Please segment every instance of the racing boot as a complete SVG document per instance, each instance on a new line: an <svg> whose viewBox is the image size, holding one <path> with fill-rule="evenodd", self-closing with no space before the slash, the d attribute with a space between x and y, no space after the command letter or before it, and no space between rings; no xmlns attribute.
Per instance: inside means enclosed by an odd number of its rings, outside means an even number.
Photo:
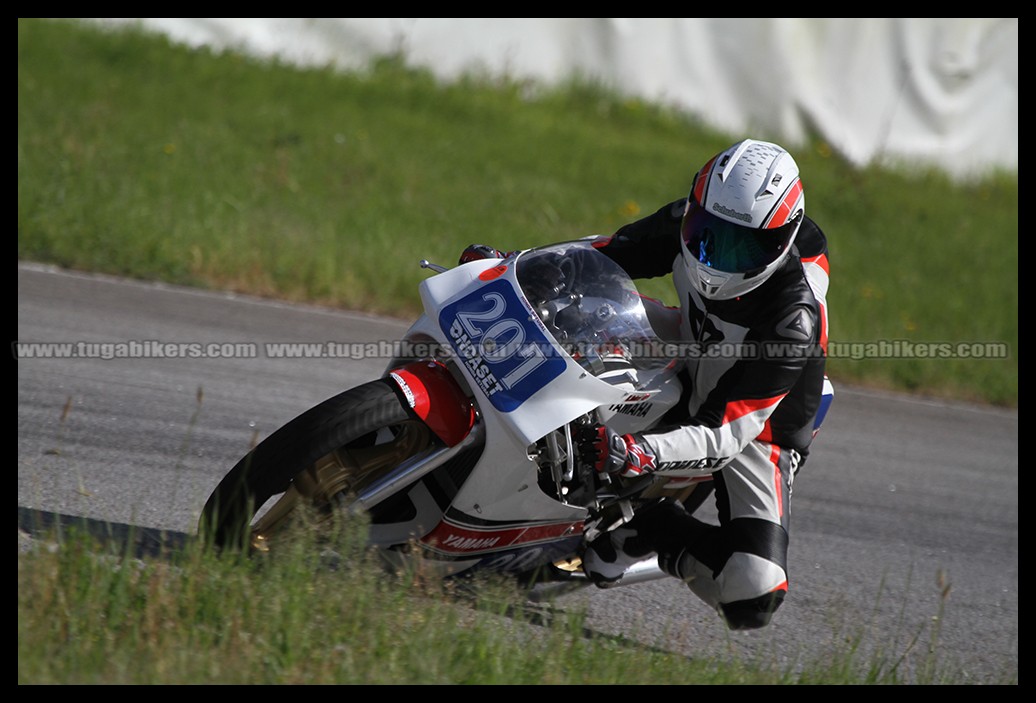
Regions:
<svg viewBox="0 0 1036 703"><path fill-rule="evenodd" d="M682 579L678 566L681 557L692 544L709 551L707 544L702 545L703 539L714 528L694 518L676 501L664 499L637 512L630 522L595 539L588 547L583 556L583 572L598 586L604 588L616 585L629 567L657 553L659 568L670 575ZM701 557L710 564L717 561L709 554Z"/></svg>
<svg viewBox="0 0 1036 703"><path fill-rule="evenodd" d="M653 551L649 545L638 534L637 530L627 525L608 532L594 540L587 548L582 557L582 568L587 577L601 589L616 585L628 568L649 557Z"/></svg>

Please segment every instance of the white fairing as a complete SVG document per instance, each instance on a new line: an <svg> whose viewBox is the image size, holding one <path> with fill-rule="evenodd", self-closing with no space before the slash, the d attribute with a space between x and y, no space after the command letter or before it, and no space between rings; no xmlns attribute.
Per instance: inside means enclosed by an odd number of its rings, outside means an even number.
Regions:
<svg viewBox="0 0 1036 703"><path fill-rule="evenodd" d="M584 241L535 250L512 258L471 262L424 280L419 289L427 314L411 331L418 336L433 337L450 352L474 394L486 432L486 450L451 504L459 512L496 523L529 523L530 515L550 524L567 520L581 525L587 510L552 499L537 488L538 466L528 448L538 440L580 417L599 409L599 419L623 432L643 429L657 420L680 396L676 362L661 358L652 343L657 342L635 287L623 271ZM522 285L539 283L534 267L550 260L551 256L565 269L556 299L531 302ZM582 275L568 266L573 259L590 262L595 272ZM632 355L650 348L650 359L638 364Z"/></svg>

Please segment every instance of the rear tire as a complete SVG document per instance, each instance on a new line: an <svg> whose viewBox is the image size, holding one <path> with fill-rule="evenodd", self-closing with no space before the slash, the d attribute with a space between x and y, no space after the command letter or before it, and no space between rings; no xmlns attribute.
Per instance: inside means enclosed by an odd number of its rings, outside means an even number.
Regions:
<svg viewBox="0 0 1036 703"><path fill-rule="evenodd" d="M204 506L198 532L220 548L261 548L302 501L319 512L331 514L338 496L356 492L393 468L408 456L428 447L435 440L426 426L414 416L395 386L388 379L378 379L348 390L309 409L273 433L242 458L219 483ZM270 498L283 493L281 500L253 524L253 519Z"/></svg>

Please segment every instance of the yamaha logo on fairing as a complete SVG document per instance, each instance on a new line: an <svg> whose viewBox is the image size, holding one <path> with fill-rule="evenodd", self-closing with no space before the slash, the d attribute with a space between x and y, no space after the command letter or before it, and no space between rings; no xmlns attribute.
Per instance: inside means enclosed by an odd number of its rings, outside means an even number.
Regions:
<svg viewBox="0 0 1036 703"><path fill-rule="evenodd" d="M465 537L457 535L451 535L446 538L444 545L453 549L461 551L479 550L492 548L500 542L500 537L485 537L479 538Z"/></svg>
<svg viewBox="0 0 1036 703"><path fill-rule="evenodd" d="M626 403L612 404L609 408L611 411L636 417L646 417L650 410L653 404L650 402L641 402L632 404Z"/></svg>

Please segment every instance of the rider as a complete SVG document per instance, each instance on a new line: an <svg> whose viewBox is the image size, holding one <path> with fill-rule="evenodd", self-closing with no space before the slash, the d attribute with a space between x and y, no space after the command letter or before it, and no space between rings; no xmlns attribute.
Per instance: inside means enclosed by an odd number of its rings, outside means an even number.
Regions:
<svg viewBox="0 0 1036 703"><path fill-rule="evenodd" d="M687 411L671 423L640 434L618 435L604 426L597 429L598 469L627 477L656 472L667 477L713 476L720 524L712 525L691 516L677 500L665 499L637 513L629 523L596 539L583 555L583 569L598 586L615 585L629 566L657 552L660 569L686 582L692 591L720 613L731 630L764 627L786 595L789 506L793 477L806 460L823 391L827 337L827 250L825 234L804 214L804 197L797 164L787 151L774 143L745 139L720 152L696 173L689 195L592 243L636 279L672 275L680 301L678 327L687 351L683 375ZM462 262L500 253L474 244L460 257Z"/></svg>

